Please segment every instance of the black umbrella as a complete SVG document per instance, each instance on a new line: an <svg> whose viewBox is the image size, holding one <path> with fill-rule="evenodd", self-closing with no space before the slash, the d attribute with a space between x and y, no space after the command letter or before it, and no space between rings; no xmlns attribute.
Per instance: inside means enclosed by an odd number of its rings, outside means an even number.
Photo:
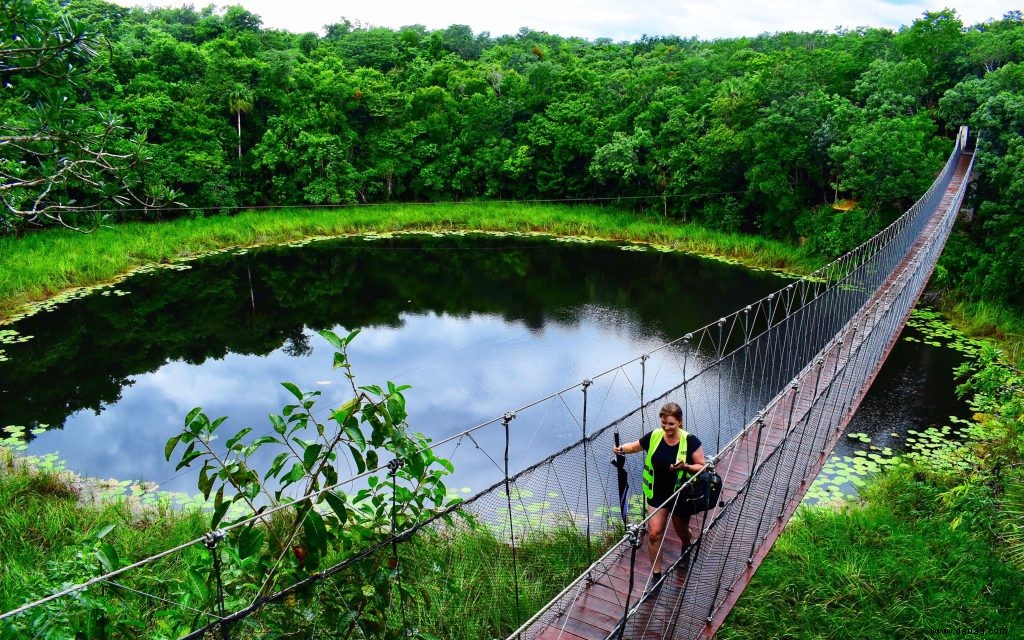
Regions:
<svg viewBox="0 0 1024 640"><path fill-rule="evenodd" d="M627 523L628 478L628 474L625 468L625 456L617 453L612 463L617 469L617 477L619 496L619 500L621 515L624 527ZM620 445L620 437L617 431L614 434L614 444L617 449Z"/></svg>

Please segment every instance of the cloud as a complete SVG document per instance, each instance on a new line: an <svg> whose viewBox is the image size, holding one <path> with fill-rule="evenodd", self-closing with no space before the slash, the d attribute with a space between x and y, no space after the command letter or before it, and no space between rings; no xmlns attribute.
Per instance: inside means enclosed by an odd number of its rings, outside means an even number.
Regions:
<svg viewBox="0 0 1024 640"><path fill-rule="evenodd" d="M644 35L675 35L707 39L753 36L766 32L832 30L839 26L847 28L865 26L895 29L910 24L926 11L937 11L947 6L955 10L966 25L1002 17L1007 11L1019 8L1006 0L959 0L956 4L927 2L919 0L865 0L858 2L843 0L738 0L696 1L649 0L643 3L625 3L620 0L524 0L503 3L448 1L428 3L405 0L355 0L339 4L323 0L233 0L230 4L239 4L262 17L264 27L284 29L295 32L321 32L326 24L339 22L344 18L363 24L396 28L420 23L430 29L442 29L453 24L467 24L476 33L487 31L492 35L515 34L522 26L567 37L576 36L591 39L606 37L616 41L633 41ZM178 0L114 0L119 4L129 6L180 6Z"/></svg>

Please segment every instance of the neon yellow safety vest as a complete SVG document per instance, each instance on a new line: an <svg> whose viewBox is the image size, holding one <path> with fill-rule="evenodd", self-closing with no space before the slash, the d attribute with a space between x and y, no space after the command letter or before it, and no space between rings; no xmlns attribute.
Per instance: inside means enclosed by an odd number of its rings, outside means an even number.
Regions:
<svg viewBox="0 0 1024 640"><path fill-rule="evenodd" d="M652 432L645 460L643 476L643 491L648 502L654 498L654 478L653 455L664 436L664 429L658 428ZM680 429L680 441L677 453L676 464L686 459L687 453L687 442L688 432ZM673 492L681 487L684 481L691 474L679 469Z"/></svg>

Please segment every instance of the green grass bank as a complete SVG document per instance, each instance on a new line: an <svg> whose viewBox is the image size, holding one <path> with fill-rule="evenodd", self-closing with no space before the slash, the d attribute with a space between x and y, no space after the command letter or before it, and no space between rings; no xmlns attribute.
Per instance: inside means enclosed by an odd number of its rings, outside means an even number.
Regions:
<svg viewBox="0 0 1024 640"><path fill-rule="evenodd" d="M923 472L918 468L905 465L878 475L862 491L860 502L840 509L805 508L789 523L716 636L724 640L760 640L790 638L872 639L974 637L1019 638L1024 630L1024 605L1020 598L1024 572L1007 564L985 530L998 519L993 511L975 503L974 523L956 519L964 515L947 500L957 485L948 477Z"/></svg>
<svg viewBox="0 0 1024 640"><path fill-rule="evenodd" d="M82 504L75 479L56 468L31 468L0 445L0 614L110 570L107 559L125 565L199 538L209 530L209 514L192 508L183 512L167 508L138 510L122 499L104 504ZM384 624L392 630L408 625L422 633L416 637L468 640L506 636L580 574L591 563L585 537L579 530L566 527L521 543L514 558L508 545L497 540L485 527L460 526L446 532L427 529L398 546L407 593L400 593L397 578L392 578ZM210 621L193 613L217 609L207 550L198 544L114 580L123 586L103 583L44 605L0 624L0 638L176 638ZM266 606L260 613L233 625L232 637L290 637L284 631L339 623L347 619L329 608L344 600L338 590L363 585L373 571L386 570L392 551L388 546L361 562L289 598ZM247 599L229 599L228 611L245 607ZM238 580L237 571L230 571L225 579ZM342 558L327 557L325 567Z"/></svg>
<svg viewBox="0 0 1024 640"><path fill-rule="evenodd" d="M420 205L364 206L333 209L288 209L244 212L237 215L182 219L152 223L126 223L84 234L62 229L49 229L19 237L0 238L0 321L14 317L23 304L44 300L70 289L113 281L146 265L190 258L220 249L282 243L313 237L336 236L371 232L464 230L537 233L652 243L691 253L726 258L749 266L805 273L819 265L799 247L751 235L726 233L609 207L505 203L460 203Z"/></svg>

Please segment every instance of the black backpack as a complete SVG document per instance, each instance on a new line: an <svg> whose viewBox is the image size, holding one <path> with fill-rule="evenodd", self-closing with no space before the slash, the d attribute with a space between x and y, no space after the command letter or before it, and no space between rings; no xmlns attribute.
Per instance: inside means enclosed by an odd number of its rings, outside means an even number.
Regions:
<svg viewBox="0 0 1024 640"><path fill-rule="evenodd" d="M679 498L673 511L674 515L685 517L706 511L718 505L723 486L723 481L720 475L711 470L704 470L689 484L681 490Z"/></svg>

